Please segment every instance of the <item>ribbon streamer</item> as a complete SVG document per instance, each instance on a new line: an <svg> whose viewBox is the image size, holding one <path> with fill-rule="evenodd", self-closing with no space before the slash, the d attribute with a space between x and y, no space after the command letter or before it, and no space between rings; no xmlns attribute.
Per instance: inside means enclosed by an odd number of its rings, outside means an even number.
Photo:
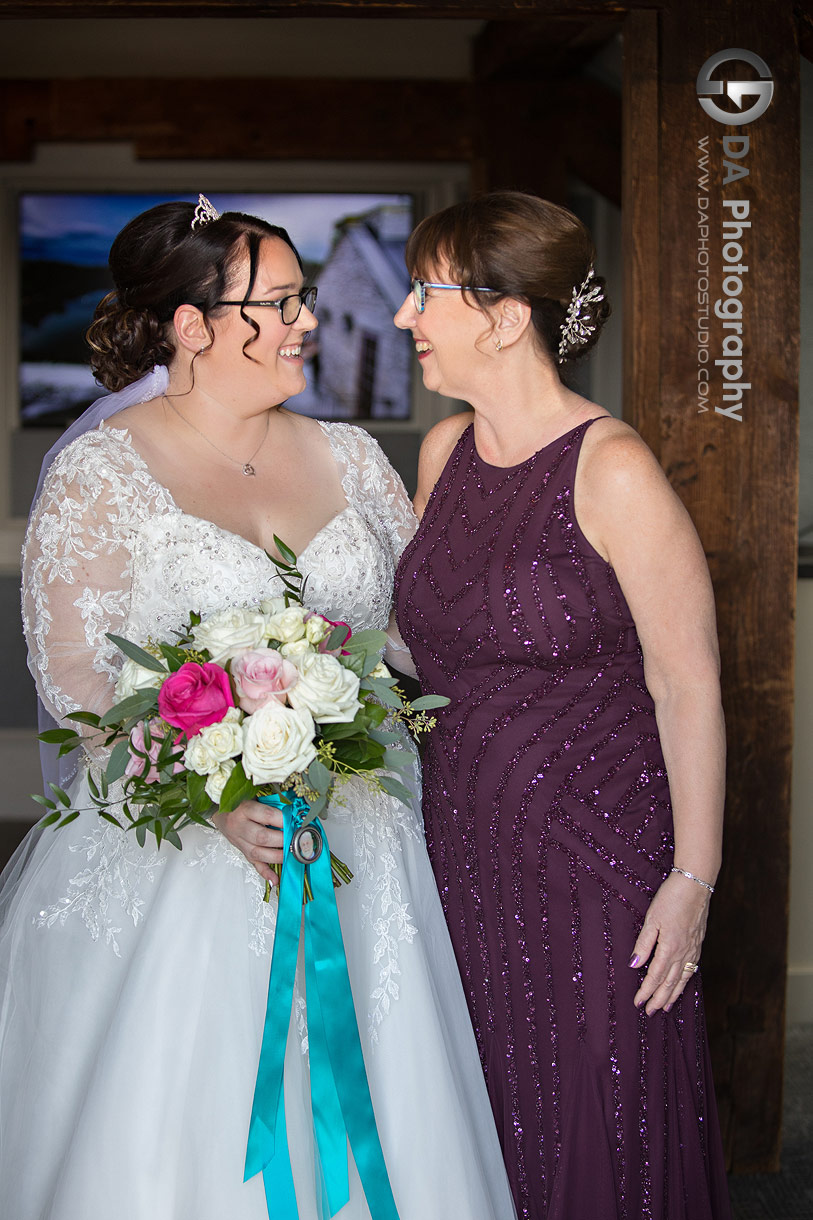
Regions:
<svg viewBox="0 0 813 1220"><path fill-rule="evenodd" d="M248 1138L244 1181L262 1171L269 1214L276 1220L299 1220L286 1134L283 1070L300 938L303 923L312 1109L313 1113L317 1193L322 1199L321 1213L333 1217L349 1200L347 1144L349 1140L372 1220L398 1220L369 1092L337 910L327 840L318 818L311 823L322 833L324 849L316 860L304 865L291 852L292 839L309 809L308 803L291 791L258 798L264 803L283 811L284 855L264 1029ZM304 881L307 874L314 898L303 907Z"/></svg>

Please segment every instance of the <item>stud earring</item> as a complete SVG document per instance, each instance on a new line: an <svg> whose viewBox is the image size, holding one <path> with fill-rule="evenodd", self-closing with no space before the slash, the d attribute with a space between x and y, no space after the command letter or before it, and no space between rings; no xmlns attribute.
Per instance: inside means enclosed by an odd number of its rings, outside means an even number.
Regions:
<svg viewBox="0 0 813 1220"><path fill-rule="evenodd" d="M496 350L499 352L503 349L503 344L502 340L498 338L495 343Z"/></svg>

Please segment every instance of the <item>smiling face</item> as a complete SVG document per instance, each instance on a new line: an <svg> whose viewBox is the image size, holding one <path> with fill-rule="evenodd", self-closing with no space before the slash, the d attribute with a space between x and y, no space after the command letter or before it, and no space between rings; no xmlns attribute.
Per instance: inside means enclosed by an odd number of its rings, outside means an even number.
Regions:
<svg viewBox="0 0 813 1220"><path fill-rule="evenodd" d="M446 396L470 400L477 383L478 373L489 356L486 344L492 330L492 321L485 312L467 300L461 290L432 288L427 286L425 290L425 309L419 313L411 291L394 317L395 326L411 331L426 388ZM442 261L424 273L426 280L442 284L455 283L446 260Z"/></svg>
<svg viewBox="0 0 813 1220"><path fill-rule="evenodd" d="M301 351L304 339L319 323L304 304L297 320L289 326L284 323L279 310L272 305L250 306L229 305L218 309L209 321L215 340L195 361L195 376L200 388L224 402L243 404L247 410L278 404L302 391L306 385ZM260 244L255 278L249 294L251 300L274 301L299 292L303 286L303 277L294 252L279 238L267 237ZM238 264L225 299L238 302L245 296L250 277L249 259L247 255ZM242 316L243 312L257 324L258 331Z"/></svg>

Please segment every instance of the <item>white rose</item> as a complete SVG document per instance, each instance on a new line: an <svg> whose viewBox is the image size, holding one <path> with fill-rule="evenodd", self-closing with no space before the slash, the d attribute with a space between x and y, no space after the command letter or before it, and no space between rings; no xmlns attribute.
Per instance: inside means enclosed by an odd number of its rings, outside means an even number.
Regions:
<svg viewBox="0 0 813 1220"><path fill-rule="evenodd" d="M200 775L211 775L224 762L239 755L243 748L243 728L240 722L240 711L232 707L221 722L206 726L190 740L185 752L184 760L187 767Z"/></svg>
<svg viewBox="0 0 813 1220"><path fill-rule="evenodd" d="M312 644L317 644L327 637L333 629L332 624L321 616L317 614L312 614L305 624L305 632L307 640Z"/></svg>
<svg viewBox="0 0 813 1220"><path fill-rule="evenodd" d="M228 759L217 767L209 776L205 785L205 790L207 794L214 803L219 804L220 798L227 782L236 764L234 759Z"/></svg>
<svg viewBox="0 0 813 1220"><path fill-rule="evenodd" d="M291 643L281 645L279 651L282 656L288 660L296 662L297 659L309 654L314 654L313 646L304 637Z"/></svg>
<svg viewBox="0 0 813 1220"><path fill-rule="evenodd" d="M265 633L268 638L279 641L284 644L296 641L305 636L304 616L307 611L302 606L291 606L271 616L266 620Z"/></svg>
<svg viewBox="0 0 813 1220"><path fill-rule="evenodd" d="M313 740L315 729L313 718L307 710L292 710L272 700L246 719L243 753L243 765L246 773L255 784L286 781L292 773L306 769L317 755Z"/></svg>
<svg viewBox="0 0 813 1220"><path fill-rule="evenodd" d="M331 655L314 653L295 659L300 673L300 680L289 693L289 701L294 708L306 708L318 722L327 723L352 722L360 705L358 698L360 678Z"/></svg>
<svg viewBox="0 0 813 1220"><path fill-rule="evenodd" d="M121 671L115 687L115 697L117 702L131 696L139 689L146 687L159 687L168 675L168 670L161 673L143 667L130 658L126 656Z"/></svg>
<svg viewBox="0 0 813 1220"><path fill-rule="evenodd" d="M266 619L261 612L236 608L216 612L195 627L192 634L195 645L201 649L208 649L213 662L222 665L235 654L242 651L260 647L266 636Z"/></svg>
<svg viewBox="0 0 813 1220"><path fill-rule="evenodd" d="M260 609L266 616L272 616L280 613L286 609L284 597L264 598L260 604Z"/></svg>
<svg viewBox="0 0 813 1220"><path fill-rule="evenodd" d="M220 764L220 761L208 747L205 740L199 734L191 739L184 753L184 764L186 768L202 775L212 774Z"/></svg>

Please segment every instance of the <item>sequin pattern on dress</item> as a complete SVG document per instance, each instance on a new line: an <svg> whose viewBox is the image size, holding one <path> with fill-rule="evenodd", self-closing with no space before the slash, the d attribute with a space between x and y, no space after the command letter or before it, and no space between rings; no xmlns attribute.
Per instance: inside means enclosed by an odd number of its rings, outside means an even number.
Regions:
<svg viewBox="0 0 813 1220"><path fill-rule="evenodd" d="M399 625L426 689L450 697L426 751L424 811L428 844L468 1000L519 1216L526 1220L721 1220L729 1214L708 1062L699 975L670 1013L646 1018L632 1003L642 973L626 965L649 903L673 861L672 821L666 772L635 627L615 573L581 533L574 508L575 473L587 421L514 468L490 467L476 452L472 427L462 435L430 499L419 532L402 557L396 580Z"/></svg>

